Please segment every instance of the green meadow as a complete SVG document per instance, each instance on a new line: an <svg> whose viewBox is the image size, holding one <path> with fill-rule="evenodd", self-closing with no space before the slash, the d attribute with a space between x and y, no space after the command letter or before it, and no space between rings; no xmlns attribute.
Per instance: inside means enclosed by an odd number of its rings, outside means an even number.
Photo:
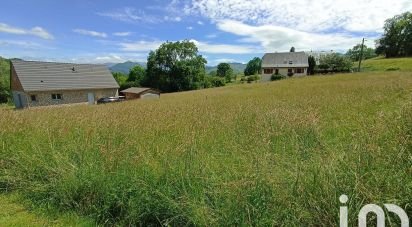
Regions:
<svg viewBox="0 0 412 227"><path fill-rule="evenodd" d="M192 226L339 226L339 195L348 194L349 222L351 226L357 225L357 216L360 208L367 203L393 203L403 208L412 218L412 79L411 64L401 62L397 71L340 74L290 79L266 83L257 83L162 95L160 100L140 100L106 105L40 108L17 111L7 108L0 108L0 187L1 191L20 195L11 202L7 193L0 198L12 206L20 206L18 201L25 201L23 217L19 225L50 225L69 222L73 225L91 225ZM53 222L37 213L59 213ZM376 67L375 61L386 62L386 59L365 61L365 67ZM394 225L400 220L389 215L387 221ZM379 70L397 66L389 62L387 66L379 64ZM6 208L2 207L0 214L4 217Z"/></svg>

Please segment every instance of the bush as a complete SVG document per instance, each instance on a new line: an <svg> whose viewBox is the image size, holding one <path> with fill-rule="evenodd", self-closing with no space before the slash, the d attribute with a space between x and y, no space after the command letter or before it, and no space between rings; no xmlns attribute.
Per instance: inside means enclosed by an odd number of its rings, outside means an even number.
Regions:
<svg viewBox="0 0 412 227"><path fill-rule="evenodd" d="M290 77L291 77L295 74L292 72L288 72L287 76L288 75Z"/></svg>
<svg viewBox="0 0 412 227"><path fill-rule="evenodd" d="M260 76L258 75L251 75L253 76L248 76L247 78L247 82L250 83L254 81L258 81L260 78Z"/></svg>
<svg viewBox="0 0 412 227"><path fill-rule="evenodd" d="M401 69L398 67L391 67L389 68L388 68L384 71L397 71Z"/></svg>
<svg viewBox="0 0 412 227"><path fill-rule="evenodd" d="M286 76L279 74L273 74L270 79L272 80L270 81L283 80L281 79L286 79Z"/></svg>
<svg viewBox="0 0 412 227"><path fill-rule="evenodd" d="M226 82L225 78L216 76L212 77L207 77L206 79L206 83L210 86L207 88L216 87L220 87L225 86Z"/></svg>

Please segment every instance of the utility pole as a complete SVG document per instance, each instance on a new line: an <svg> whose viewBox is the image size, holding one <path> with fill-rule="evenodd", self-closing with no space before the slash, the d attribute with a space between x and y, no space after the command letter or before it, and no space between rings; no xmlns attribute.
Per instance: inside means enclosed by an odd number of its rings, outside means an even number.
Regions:
<svg viewBox="0 0 412 227"><path fill-rule="evenodd" d="M363 38L362 42L360 55L359 58L358 72L360 72L361 68L361 64L363 56L363 51L365 38Z"/></svg>

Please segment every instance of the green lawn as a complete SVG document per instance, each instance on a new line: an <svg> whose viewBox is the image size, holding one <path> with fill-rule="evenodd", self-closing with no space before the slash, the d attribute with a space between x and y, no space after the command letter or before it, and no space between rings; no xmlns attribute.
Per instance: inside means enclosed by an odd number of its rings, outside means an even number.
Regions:
<svg viewBox="0 0 412 227"><path fill-rule="evenodd" d="M35 207L44 207L61 212L75 212L81 216L90 217L102 224L134 225L207 226L339 226L339 195L349 195L349 221L354 226L360 207L368 203L393 203L405 208L410 218L412 214L412 102L412 72L372 72L366 73L298 78L266 83L258 83L162 95L161 100L139 100L100 106L80 106L13 111L0 109L0 188L19 193ZM25 212L12 217L35 222L36 218Z"/></svg>
<svg viewBox="0 0 412 227"><path fill-rule="evenodd" d="M362 71L394 71L407 72L411 72L412 70L412 58L385 58L380 57L376 58L367 60L362 63Z"/></svg>

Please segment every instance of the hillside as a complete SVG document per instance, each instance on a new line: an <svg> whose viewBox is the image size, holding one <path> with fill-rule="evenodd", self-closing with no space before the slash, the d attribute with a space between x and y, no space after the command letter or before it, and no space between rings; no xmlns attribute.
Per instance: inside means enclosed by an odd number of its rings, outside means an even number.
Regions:
<svg viewBox="0 0 412 227"><path fill-rule="evenodd" d="M402 71L400 72L412 71L412 58L383 58L379 57L379 58L368 59L362 63L362 70L365 71Z"/></svg>
<svg viewBox="0 0 412 227"><path fill-rule="evenodd" d="M109 66L110 71L113 72L119 72L125 74L129 74L130 68L131 70L134 66L139 65L145 68L146 68L146 63L139 62L135 62L127 61L127 62L115 64L111 66Z"/></svg>
<svg viewBox="0 0 412 227"><path fill-rule="evenodd" d="M238 63L229 63L229 64L236 74L237 73L243 73L246 67L246 64ZM217 66L206 66L206 72L209 73L212 71L217 71Z"/></svg>
<svg viewBox="0 0 412 227"><path fill-rule="evenodd" d="M349 224L355 225L359 208L368 203L394 202L401 207L409 207L412 196L411 153L412 104L410 98L412 87L412 73L387 72L305 77L268 83L250 84L162 95L161 100L141 100L98 106L79 106L15 111L0 109L0 146L3 150L0 154L0 185L3 191L18 191L36 207L47 207L66 212L74 212L92 218L105 225L184 226L339 226L339 195L349 195Z"/></svg>

